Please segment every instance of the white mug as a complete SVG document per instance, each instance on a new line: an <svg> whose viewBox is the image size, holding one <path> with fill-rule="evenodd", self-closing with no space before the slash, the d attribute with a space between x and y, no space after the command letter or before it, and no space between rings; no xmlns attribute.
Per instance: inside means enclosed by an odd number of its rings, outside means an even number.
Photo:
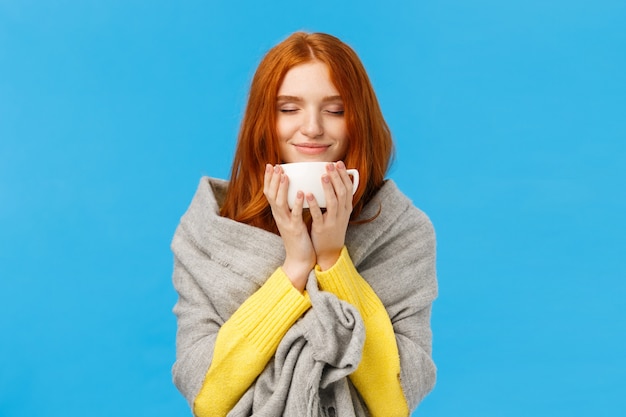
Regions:
<svg viewBox="0 0 626 417"><path fill-rule="evenodd" d="M298 162L294 163L289 163L281 165L289 180L288 197L289 208L293 208L296 199L296 195L298 191L304 192L305 196L310 193L314 195L319 207L323 208L326 207L326 203L324 191L322 184L322 176L327 173L326 166L331 162ZM354 196L359 184L359 173L357 169L347 169L347 173L352 176L352 193ZM305 197L303 207L306 208L310 207Z"/></svg>

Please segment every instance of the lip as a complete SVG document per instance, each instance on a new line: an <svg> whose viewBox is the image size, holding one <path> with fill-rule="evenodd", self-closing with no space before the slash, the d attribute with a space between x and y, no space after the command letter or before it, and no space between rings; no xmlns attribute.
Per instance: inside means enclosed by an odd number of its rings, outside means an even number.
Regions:
<svg viewBox="0 0 626 417"><path fill-rule="evenodd" d="M325 152L331 145L317 144L309 144L303 143L305 144L294 144L294 147L300 152L304 154L311 155L317 155Z"/></svg>

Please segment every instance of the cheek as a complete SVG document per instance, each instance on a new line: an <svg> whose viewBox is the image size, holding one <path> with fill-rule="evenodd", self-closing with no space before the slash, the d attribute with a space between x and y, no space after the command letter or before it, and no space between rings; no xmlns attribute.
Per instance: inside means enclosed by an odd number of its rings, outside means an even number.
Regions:
<svg viewBox="0 0 626 417"><path fill-rule="evenodd" d="M347 143L348 139L348 131L346 126L344 122L343 126L342 131L343 140Z"/></svg>
<svg viewBox="0 0 626 417"><path fill-rule="evenodd" d="M284 140L283 139L285 135L285 124L279 118L276 123L276 131L278 135L280 140Z"/></svg>
<svg viewBox="0 0 626 417"><path fill-rule="evenodd" d="M347 151L349 144L348 132L345 122L342 131L342 141L341 145L342 153L343 154L342 158L345 158L345 155Z"/></svg>
<svg viewBox="0 0 626 417"><path fill-rule="evenodd" d="M345 122L338 124L335 128L335 138L343 143L340 145L345 148L346 146L347 148L348 136L348 131Z"/></svg>
<svg viewBox="0 0 626 417"><path fill-rule="evenodd" d="M296 129L295 125L293 121L283 119L279 119L276 124L276 128L278 136L281 141L285 141L291 139Z"/></svg>

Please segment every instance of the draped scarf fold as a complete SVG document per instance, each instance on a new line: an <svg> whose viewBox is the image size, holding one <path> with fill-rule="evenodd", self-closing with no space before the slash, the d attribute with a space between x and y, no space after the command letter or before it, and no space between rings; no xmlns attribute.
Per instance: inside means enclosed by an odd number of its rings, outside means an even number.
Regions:
<svg viewBox="0 0 626 417"><path fill-rule="evenodd" d="M365 333L363 322L358 312L354 307L331 294L319 290L313 271L307 284L307 291L310 296L312 307L285 335L273 359L230 413L228 417L269 416L297 416L316 417L325 414L324 398L334 407L337 414L343 416L365 416L362 404L353 404L353 388L347 378L356 368L360 362Z"/></svg>

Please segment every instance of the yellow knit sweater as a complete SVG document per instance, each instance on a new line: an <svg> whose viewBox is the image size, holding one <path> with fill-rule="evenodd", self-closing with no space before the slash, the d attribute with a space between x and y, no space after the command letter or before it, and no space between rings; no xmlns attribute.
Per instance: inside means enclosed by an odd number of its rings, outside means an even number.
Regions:
<svg viewBox="0 0 626 417"><path fill-rule="evenodd" d="M307 293L302 294L293 287L282 269L278 268L260 289L245 301L219 330L210 367L206 374L203 384L194 402L193 411L197 417L208 417L225 416L234 406L262 371L275 353L282 338L289 329L311 306ZM318 266L315 271L320 289L333 293L339 298L354 305L361 314L366 330L366 334L361 361L356 371L349 376L361 395L373 417L408 416L409 410L400 383L400 360L393 328L385 307L369 285L359 274L344 246L340 257L333 267L323 272Z"/></svg>

